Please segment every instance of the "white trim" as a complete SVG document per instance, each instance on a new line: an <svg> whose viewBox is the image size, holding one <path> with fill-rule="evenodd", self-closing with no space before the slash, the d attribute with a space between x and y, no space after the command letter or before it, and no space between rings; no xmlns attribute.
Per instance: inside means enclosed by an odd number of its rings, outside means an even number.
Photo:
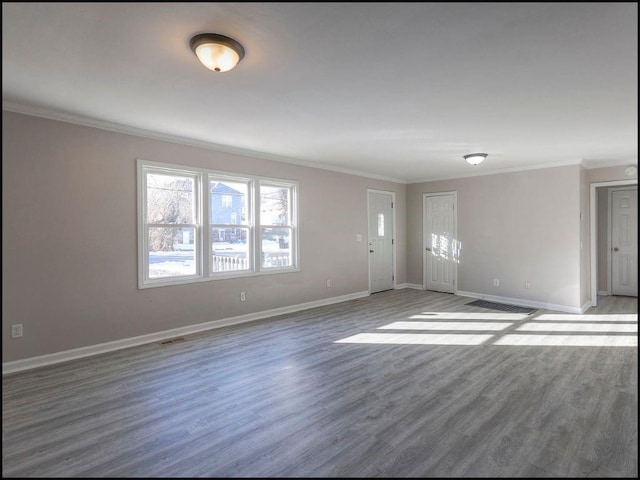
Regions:
<svg viewBox="0 0 640 480"><path fill-rule="evenodd" d="M308 302L300 304L216 320L139 336L53 353L10 362L4 362L2 366L3 375L36 368L123 349L205 331L223 327L245 323L285 314L298 312L303 310L345 302L369 296L369 292L362 291L355 293Z"/></svg>
<svg viewBox="0 0 640 480"><path fill-rule="evenodd" d="M457 191L450 191L427 193L423 193L422 202L423 239L422 246L422 271L423 281L422 290L427 290L427 265L426 242L426 238L427 222L425 221L426 217L426 199L429 197L444 196L453 195L454 207L454 214L453 218L454 222L454 229L453 236L457 241L457 213L458 209L457 202ZM453 294L457 294L458 282L458 263L454 263L454 274L453 285L454 289Z"/></svg>
<svg viewBox="0 0 640 480"><path fill-rule="evenodd" d="M597 280L598 282L597 273L597 193L596 189L599 187L605 187L623 185L637 185L637 178L635 179L610 181L606 182L596 182L590 183L590 238L591 260L590 274L591 290L591 306L597 306Z"/></svg>
<svg viewBox="0 0 640 480"><path fill-rule="evenodd" d="M588 309L592 307L590 300L587 300L580 310L580 314L584 314Z"/></svg>
<svg viewBox="0 0 640 480"><path fill-rule="evenodd" d="M141 289L180 284L190 283L202 281L204 276L203 263L207 259L203 259L202 226L202 201L205 192L199 192L204 180L205 173L199 169L191 169L182 165L172 167L168 164L163 164L137 159L137 221L138 257L137 261L138 267L138 288ZM147 238L149 225L146 220L147 214L145 201L147 194L147 173L164 173L168 175L189 177L193 180L194 194L194 223L187 226L194 229L194 258L196 270L194 274L177 277L169 277L170 280L162 279L151 279L149 275L148 250ZM177 224L172 227L178 228L186 226L185 224Z"/></svg>
<svg viewBox="0 0 640 480"><path fill-rule="evenodd" d="M637 159L604 161L588 164L583 160L573 160L529 166L489 170L478 173L439 176L431 177L420 180L409 180L369 173L362 171L334 166L238 147L229 146L196 139L143 129L122 124L54 110L41 107L31 106L3 100L2 109L10 112L110 131L140 137L147 138L206 149L221 152L286 163L362 177L393 182L401 184L409 184L483 176L573 165L582 165L585 169L590 169L637 164Z"/></svg>
<svg viewBox="0 0 640 480"><path fill-rule="evenodd" d="M518 305L540 309L564 312L568 313L581 314L592 305L588 302L581 307L574 307L563 305L553 304L523 299L514 298L483 294L472 292L458 291L456 295L482 299L499 303L503 303L513 305Z"/></svg>
<svg viewBox="0 0 640 480"><path fill-rule="evenodd" d="M511 167L500 169L495 169L483 171L476 170L467 174L448 175L429 177L418 180L412 180L405 182L408 184L423 183L435 181L450 180L465 178L521 172L533 170L562 167L565 166L579 165L588 170L599 168L637 164L637 159L604 161L587 165L584 160L575 159L561 162L552 162L535 165L531 165L519 167Z"/></svg>
<svg viewBox="0 0 640 480"><path fill-rule="evenodd" d="M610 296L611 294L610 292L606 291L598 291L597 294L599 296Z"/></svg>
<svg viewBox="0 0 640 480"><path fill-rule="evenodd" d="M606 168L606 167L638 165L638 158L631 158L633 159L628 159L596 161L589 161L585 162L584 159L581 163L584 168L588 170L600 168Z"/></svg>
<svg viewBox="0 0 640 480"><path fill-rule="evenodd" d="M423 286L418 284L404 283L396 285L395 289L399 290L400 289L407 289L424 290Z"/></svg>
<svg viewBox="0 0 640 480"><path fill-rule="evenodd" d="M254 250L255 256L255 270L264 273L284 273L292 271L300 271L300 242L299 227L300 223L299 208L300 203L299 194L300 190L298 181L292 180L286 180L263 177L257 177L255 192L255 202L253 226L255 230L255 246ZM290 241L292 250L291 255L294 267L281 267L279 268L262 266L262 228L279 228L275 225L264 225L260 222L261 186L275 187L288 188L291 199L289 203L289 224L281 227L290 229L292 234Z"/></svg>
<svg viewBox="0 0 640 480"><path fill-rule="evenodd" d="M552 163L547 163L536 165L488 170L479 172L477 171L466 174L447 175L430 177L419 180L412 180L407 183L409 184L422 183L447 180L454 180L464 178L478 177L492 175L521 172L541 169L552 168L575 165L581 165L580 160L573 160L569 161Z"/></svg>
<svg viewBox="0 0 640 480"><path fill-rule="evenodd" d="M373 193L391 196L392 208L392 226L393 230L392 235L392 273L393 279L392 281L393 287L391 288L396 289L396 268L397 264L396 257L396 238L397 234L396 223L396 197L394 191L390 191L367 188L367 250L369 250L370 206L370 199L369 194ZM368 266L368 283L369 293L371 293L371 256L367 252Z"/></svg>
<svg viewBox="0 0 640 480"><path fill-rule="evenodd" d="M215 170L181 164L173 164L137 159L137 211L138 257L138 290L144 289L245 277L300 272L299 201L299 181ZM146 169L166 172L170 174L182 174L197 179L195 187L198 215L196 226L196 255L199 259L197 266L197 274L188 276L148 279L147 247L146 243L145 204L144 200L146 195L145 174ZM218 273L211 271L211 251L204 245L209 245L211 225L209 211L210 200L209 185L210 176L241 182L246 181L249 189L247 203L253 207L250 212L251 216L247 225L250 234L249 243L252 266L251 270ZM291 225L287 226L294 233L291 238L292 248L292 260L296 264L290 267L268 268L262 267L259 217L260 195L260 184L287 186L292 194Z"/></svg>
<svg viewBox="0 0 640 480"><path fill-rule="evenodd" d="M91 118L79 115L61 112L39 107L29 106L3 100L2 109L6 111L79 125L140 137L147 138L221 152L286 163L362 177L393 182L401 184L407 184L407 180L379 175L357 170L332 166L254 150L224 145L196 139L143 129L113 122Z"/></svg>
<svg viewBox="0 0 640 480"><path fill-rule="evenodd" d="M606 281L606 288L608 292L612 292L612 254L611 256L612 241L612 188L607 188L606 192L607 196L607 209L606 240L607 248Z"/></svg>

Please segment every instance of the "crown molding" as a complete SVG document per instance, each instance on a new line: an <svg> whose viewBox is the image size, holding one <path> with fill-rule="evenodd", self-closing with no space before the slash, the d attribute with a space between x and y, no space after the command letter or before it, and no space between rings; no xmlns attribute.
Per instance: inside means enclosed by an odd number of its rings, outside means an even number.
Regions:
<svg viewBox="0 0 640 480"><path fill-rule="evenodd" d="M577 159L568 161L509 168L488 170L474 173L426 177L418 180L410 180L379 175L363 171L331 166L285 156L225 145L144 129L47 108L27 105L3 100L3 110L16 113L38 117L130 135L206 149L214 151L291 164L301 166L401 184L413 184L484 176L574 165L579 165L588 170L592 169L637 164L637 159L624 160L598 161L594 162Z"/></svg>
<svg viewBox="0 0 640 480"><path fill-rule="evenodd" d="M638 165L638 159L636 158L634 159L621 160L601 161L596 161L592 162L583 160L582 165L585 169L589 170L593 169L619 166Z"/></svg>
<svg viewBox="0 0 640 480"><path fill-rule="evenodd" d="M3 100L2 109L6 111L84 126L136 136L201 148L214 151L291 164L311 168L324 170L373 179L393 182L400 184L407 184L408 180L379 175L357 170L341 168L274 154L209 142L130 126L98 119L41 107L32 106Z"/></svg>
<svg viewBox="0 0 640 480"><path fill-rule="evenodd" d="M508 173L513 173L534 170L552 168L575 165L579 165L588 170L599 168L613 167L617 166L638 165L637 158L630 160L618 160L591 162L586 161L583 159L578 159L560 162L553 162L521 167L516 167L500 169L487 170L482 172L451 176L429 177L422 180L414 181L408 181L407 184L426 183L436 181L450 180Z"/></svg>
<svg viewBox="0 0 640 480"><path fill-rule="evenodd" d="M582 161L577 159L568 161L551 163L546 163L520 167L514 167L499 169L488 170L476 173L462 174L451 176L429 177L422 180L412 181L406 182L409 184L425 183L434 181L453 180L467 178L502 174L507 173L513 173L526 171L543 169L567 166L576 165L582 165Z"/></svg>

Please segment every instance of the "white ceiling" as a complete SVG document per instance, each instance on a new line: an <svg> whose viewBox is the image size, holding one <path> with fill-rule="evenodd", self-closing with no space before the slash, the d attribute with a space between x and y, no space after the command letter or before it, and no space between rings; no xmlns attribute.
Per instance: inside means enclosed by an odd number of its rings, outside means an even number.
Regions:
<svg viewBox="0 0 640 480"><path fill-rule="evenodd" d="M636 3L393 3L3 3L3 108L155 135L166 135L217 148L409 182L583 162L588 167L637 163L638 12ZM235 70L216 74L202 66L188 46L191 36L206 32L225 34L243 43L247 54ZM461 156L475 152L489 153L483 165L472 167Z"/></svg>

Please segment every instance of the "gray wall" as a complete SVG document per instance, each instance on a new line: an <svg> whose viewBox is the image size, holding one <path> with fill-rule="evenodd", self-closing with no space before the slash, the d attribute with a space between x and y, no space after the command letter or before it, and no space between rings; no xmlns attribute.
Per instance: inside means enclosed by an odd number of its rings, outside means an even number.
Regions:
<svg viewBox="0 0 640 480"><path fill-rule="evenodd" d="M585 304L590 286L588 189L590 183L625 179L624 166L585 170L579 165L406 185L156 140L3 111L3 363L201 323L364 291L368 290L366 188L396 192L397 252L396 283L422 284L422 193L458 191L458 235L462 245L458 276L459 291L523 299L575 308ZM301 272L137 290L136 197L136 158L296 180L300 182L301 242ZM10 339L10 324L23 323L24 338ZM239 291L246 291L248 301L239 303ZM532 281L532 289L524 289L524 280ZM493 287L492 279L500 278L500 287ZM354 239L358 232L364 237L361 243ZM332 289L325 287L330 277Z"/></svg>
<svg viewBox="0 0 640 480"><path fill-rule="evenodd" d="M601 182L637 179L637 172L633 177L626 176L624 172L626 165L621 166L607 167L589 169L587 172L587 178L589 183L597 183ZM633 164L637 166L637 160Z"/></svg>
<svg viewBox="0 0 640 480"><path fill-rule="evenodd" d="M458 235L462 248L458 270L458 291L520 299L575 308L580 308L583 303L581 268L588 257L588 245L583 245L585 256L580 254L580 242L588 228L588 208L581 224L580 215L581 208L586 208L581 193L581 166L569 166L414 184L407 186L408 282L422 285L422 245L423 241L422 194L457 190L458 208ZM500 287L493 286L493 278L500 279ZM524 289L525 280L531 281L531 289Z"/></svg>
<svg viewBox="0 0 640 480"><path fill-rule="evenodd" d="M367 213L367 187L396 192L397 284L406 283L406 185L183 145L3 111L3 362L12 361L270 309L289 306L368 290ZM136 158L294 180L300 184L300 230L301 272L137 290ZM10 324L24 325L24 338L10 339ZM246 292L247 302L239 303L239 291ZM356 242L356 233L363 234L362 242ZM331 279L331 289L326 288L326 279Z"/></svg>

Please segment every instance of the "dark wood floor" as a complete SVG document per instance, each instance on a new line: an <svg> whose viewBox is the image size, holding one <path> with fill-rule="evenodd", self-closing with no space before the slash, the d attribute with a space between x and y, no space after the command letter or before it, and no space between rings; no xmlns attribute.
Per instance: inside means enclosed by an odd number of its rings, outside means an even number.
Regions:
<svg viewBox="0 0 640 480"><path fill-rule="evenodd" d="M3 476L71 477L266 476L397 477L420 476L461 477L638 477L637 300L633 298L607 297L585 317L539 311L528 317L468 306L469 298L407 289L378 293L367 298L189 336L184 341L165 346L151 344L3 377Z"/></svg>

